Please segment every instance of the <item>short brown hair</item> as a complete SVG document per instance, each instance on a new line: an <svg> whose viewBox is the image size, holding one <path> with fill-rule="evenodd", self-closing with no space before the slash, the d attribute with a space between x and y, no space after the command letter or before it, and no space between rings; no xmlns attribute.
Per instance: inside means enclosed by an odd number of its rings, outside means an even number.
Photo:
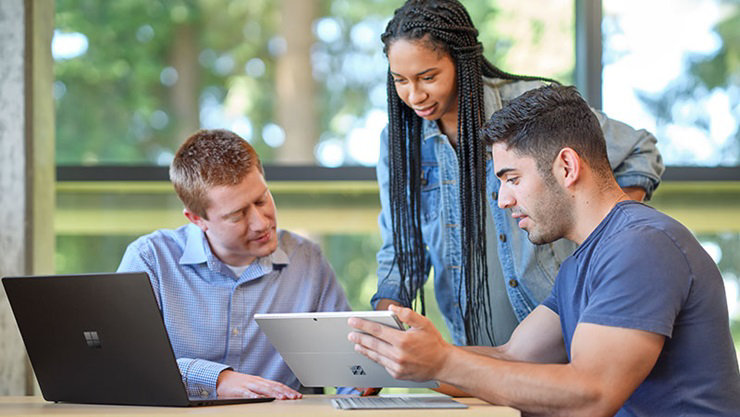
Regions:
<svg viewBox="0 0 740 417"><path fill-rule="evenodd" d="M612 177L612 171L608 161L605 138L597 118L588 105L575 88L571 86L550 85L528 91L514 99L501 109L493 114L490 120L482 127L482 137L491 144L502 143L519 154L532 157L536 160L538 169L545 177L551 174L552 164L562 148L569 147L575 150L595 172L603 178Z"/></svg>
<svg viewBox="0 0 740 417"><path fill-rule="evenodd" d="M245 140L231 131L219 129L199 131L190 136L180 147L177 151L169 170L170 179L178 196L188 210L207 220L206 211L210 204L207 195L209 189L216 186L231 185L238 185L254 167L263 173L263 169L259 157L253 147Z"/></svg>

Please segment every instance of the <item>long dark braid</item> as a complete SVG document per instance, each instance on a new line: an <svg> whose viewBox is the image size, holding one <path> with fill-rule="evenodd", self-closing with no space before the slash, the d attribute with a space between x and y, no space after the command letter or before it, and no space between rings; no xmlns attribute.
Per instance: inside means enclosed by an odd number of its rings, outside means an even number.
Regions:
<svg viewBox="0 0 740 417"><path fill-rule="evenodd" d="M420 137L422 119L415 116L412 110L402 102L396 92L393 77L389 70L387 84L389 123L389 132L396 132L389 139L390 198L395 259L400 273L400 299L405 306L411 306L418 292L420 296L422 314L425 314L424 294L422 288L426 271L423 242L421 232L421 162L421 140L391 140L396 134L400 137ZM410 280L406 286L406 278Z"/></svg>
<svg viewBox="0 0 740 417"><path fill-rule="evenodd" d="M464 280L466 299L458 301L463 314L468 343L482 342L481 331L493 342L485 231L486 224L485 149L478 132L485 121L482 76L514 80L533 80L542 78L518 76L501 71L482 56L483 49L477 38L478 33L464 7L456 0L409 0L396 11L381 37L386 55L393 42L399 39L414 40L427 43L432 50L440 49L450 55L456 66L458 95L457 152L460 173L461 239L463 259L461 267ZM421 229L421 119L399 98L389 69L387 84L389 123L389 142L390 199L395 260L400 274L401 302L407 306L412 306L418 294L421 301L422 315L425 311L423 284L427 271ZM458 293L461 297L463 293L459 287Z"/></svg>

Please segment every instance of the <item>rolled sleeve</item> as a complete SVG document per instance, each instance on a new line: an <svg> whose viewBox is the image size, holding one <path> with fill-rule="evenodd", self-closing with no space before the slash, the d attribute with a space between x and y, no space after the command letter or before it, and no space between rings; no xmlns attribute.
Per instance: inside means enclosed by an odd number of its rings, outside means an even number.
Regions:
<svg viewBox="0 0 740 417"><path fill-rule="evenodd" d="M661 177L665 169L660 153L657 148L657 140L655 136L643 129L637 130L626 124L609 118L601 112L593 110L601 125L606 141L608 158L618 184L622 187L639 187L644 189L646 193L645 199L649 200L660 183Z"/></svg>
<svg viewBox="0 0 740 417"><path fill-rule="evenodd" d="M390 280L386 279L387 280L379 280L378 288L376 292L371 299L371 303L374 309L377 308L378 302L382 299L390 299L396 301L401 302L398 295L400 292L400 286L396 284L395 286Z"/></svg>
<svg viewBox="0 0 740 417"><path fill-rule="evenodd" d="M652 178L646 175L632 174L617 176L616 181L621 188L632 187L638 187L644 189L646 193L645 198L646 201L651 199L653 193L659 184L661 180Z"/></svg>

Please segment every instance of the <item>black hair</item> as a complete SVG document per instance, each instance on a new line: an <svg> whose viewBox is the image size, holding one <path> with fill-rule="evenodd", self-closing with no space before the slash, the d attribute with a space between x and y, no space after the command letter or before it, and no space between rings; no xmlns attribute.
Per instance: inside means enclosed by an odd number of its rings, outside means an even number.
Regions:
<svg viewBox="0 0 740 417"><path fill-rule="evenodd" d="M545 78L514 75L500 70L483 57L483 47L477 38L478 32L464 6L456 0L408 0L403 6L397 9L381 37L386 55L393 42L400 39L423 42L432 50L440 49L449 55L456 65L458 102L457 151L460 176L459 187L461 210L462 273L465 289L457 294L466 294L466 300L457 300L464 320L468 343L481 342L481 329L493 341L486 252L485 221L486 212L485 171L485 147L479 131L485 121L482 76L510 80L534 80L553 81ZM395 260L400 276L400 301L406 306L412 307L418 294L423 315L425 311L423 286L427 269L421 230L421 166L420 162L422 119L398 97L389 67L387 82L387 93L389 118L388 139L391 214Z"/></svg>
<svg viewBox="0 0 740 417"><path fill-rule="evenodd" d="M509 102L505 107L493 114L482 130L483 139L492 144L503 143L518 154L533 157L537 163L538 171L546 178L552 176L552 164L562 148L569 147L576 151L583 160L603 178L609 178L612 174L607 155L605 138L597 118L574 86L544 86L527 92Z"/></svg>

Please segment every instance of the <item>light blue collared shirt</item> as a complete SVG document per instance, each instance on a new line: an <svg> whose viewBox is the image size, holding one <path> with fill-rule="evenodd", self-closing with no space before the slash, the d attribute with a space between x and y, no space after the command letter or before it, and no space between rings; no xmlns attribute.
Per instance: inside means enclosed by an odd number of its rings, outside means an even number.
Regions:
<svg viewBox="0 0 740 417"><path fill-rule="evenodd" d="M144 271L148 274L163 317L184 382L190 396L215 397L218 374L229 367L238 372L254 375L280 382L297 390L301 384L252 318L255 313L313 312L320 311L346 311L350 310L343 290L317 244L287 231L278 231L278 248L271 255L257 259L238 277L213 254L203 232L196 225L189 224L174 230L163 229L141 237L129 245L118 268L119 272Z"/></svg>

